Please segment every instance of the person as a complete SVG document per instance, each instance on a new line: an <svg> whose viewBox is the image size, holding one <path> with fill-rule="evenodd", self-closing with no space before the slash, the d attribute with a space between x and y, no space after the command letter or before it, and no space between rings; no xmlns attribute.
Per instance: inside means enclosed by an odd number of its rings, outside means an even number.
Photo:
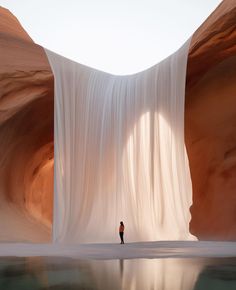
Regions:
<svg viewBox="0 0 236 290"><path fill-rule="evenodd" d="M120 245L121 244L124 244L124 227L125 229L124 224L122 220L120 223L119 229L119 233L121 241Z"/></svg>

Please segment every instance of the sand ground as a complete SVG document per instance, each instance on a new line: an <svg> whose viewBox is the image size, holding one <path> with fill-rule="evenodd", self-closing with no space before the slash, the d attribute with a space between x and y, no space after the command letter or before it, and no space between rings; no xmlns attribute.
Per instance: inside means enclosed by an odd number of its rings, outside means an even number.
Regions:
<svg viewBox="0 0 236 290"><path fill-rule="evenodd" d="M172 258L180 257L178 258L199 257L236 257L236 242L232 242L190 241L159 241L155 242L128 243L124 245L116 244L82 244L78 245L54 244L44 244L22 243L0 243L0 256L56 256L71 257L81 259L124 259L147 258Z"/></svg>

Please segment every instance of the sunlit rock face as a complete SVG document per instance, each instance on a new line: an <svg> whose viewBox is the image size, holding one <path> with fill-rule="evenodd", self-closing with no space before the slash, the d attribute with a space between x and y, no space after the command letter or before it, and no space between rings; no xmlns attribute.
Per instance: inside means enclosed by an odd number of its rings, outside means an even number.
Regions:
<svg viewBox="0 0 236 290"><path fill-rule="evenodd" d="M0 196L1 204L4 205L4 200L18 205L21 210L31 215L42 223L47 227L51 227L52 217L53 173L53 76L43 49L34 43L23 29L15 17L6 9L0 8ZM0 215L3 213L5 207L1 206ZM1 228L6 227L2 221ZM9 233L8 237L10 240L11 236Z"/></svg>
<svg viewBox="0 0 236 290"><path fill-rule="evenodd" d="M193 204L191 208L190 232L200 239L223 240L236 240L236 80L236 2L229 0L223 2L193 36L191 48L189 53L187 79L185 118L185 139L189 159L193 190Z"/></svg>
<svg viewBox="0 0 236 290"><path fill-rule="evenodd" d="M190 232L200 239L236 240L236 133L236 58L236 4L234 0L225 0L219 7L198 30L193 36L189 54L187 74L185 122L185 139L189 159L193 190L193 204L191 208ZM52 221L53 199L53 75L43 49L34 43L20 25L16 18L6 9L0 8L0 200L2 206L5 201L13 203L50 229ZM43 238L34 238L38 241L50 239L50 235L45 234ZM3 205L0 209L0 217L4 207Z"/></svg>

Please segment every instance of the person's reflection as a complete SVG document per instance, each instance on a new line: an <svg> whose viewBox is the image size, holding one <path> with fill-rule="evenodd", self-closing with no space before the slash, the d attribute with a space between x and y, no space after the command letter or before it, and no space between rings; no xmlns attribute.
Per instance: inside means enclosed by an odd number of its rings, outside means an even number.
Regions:
<svg viewBox="0 0 236 290"><path fill-rule="evenodd" d="M121 280L121 282L123 278L124 266L124 261L125 260L121 259L119 261L120 270L120 274Z"/></svg>
<svg viewBox="0 0 236 290"><path fill-rule="evenodd" d="M233 265L213 265L205 267L201 273L199 274L198 278L194 287L194 290L206 290L204 289L211 290L220 289L235 290L236 288L236 266L235 264Z"/></svg>

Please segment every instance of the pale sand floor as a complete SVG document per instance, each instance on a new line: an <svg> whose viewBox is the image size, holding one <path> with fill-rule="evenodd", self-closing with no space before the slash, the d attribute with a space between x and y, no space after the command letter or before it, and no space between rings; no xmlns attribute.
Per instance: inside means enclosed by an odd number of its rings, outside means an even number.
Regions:
<svg viewBox="0 0 236 290"><path fill-rule="evenodd" d="M89 244L73 245L51 244L16 243L0 243L0 256L56 256L71 257L81 259L123 259L146 258L161 258L180 257L184 258L197 257L236 257L236 242L217 242L181 241L160 241L156 242L128 243L124 245L116 244Z"/></svg>

